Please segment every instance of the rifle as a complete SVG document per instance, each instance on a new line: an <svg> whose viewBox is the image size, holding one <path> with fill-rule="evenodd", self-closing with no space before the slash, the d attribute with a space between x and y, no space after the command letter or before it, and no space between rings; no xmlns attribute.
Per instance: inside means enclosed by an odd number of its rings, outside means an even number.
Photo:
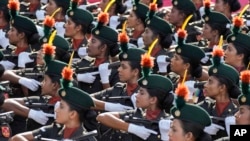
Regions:
<svg viewBox="0 0 250 141"><path fill-rule="evenodd" d="M194 83L194 88L203 89L205 84L207 81L201 81L203 82L198 82Z"/></svg>
<svg viewBox="0 0 250 141"><path fill-rule="evenodd" d="M34 70L34 68L24 68L26 69L13 70L13 72L20 76L21 76L34 79L39 81L43 79L44 73L42 70Z"/></svg>
<svg viewBox="0 0 250 141"><path fill-rule="evenodd" d="M158 132L159 134L159 121L157 120L149 120L136 117L126 116L125 115L124 121L131 123L135 123L134 124L143 126L147 128Z"/></svg>
<svg viewBox="0 0 250 141"><path fill-rule="evenodd" d="M11 112L0 113L0 124L13 122L14 111L13 113L13 111L9 111Z"/></svg>
<svg viewBox="0 0 250 141"><path fill-rule="evenodd" d="M53 104L43 103L37 103L25 102L25 106L29 107L27 108L36 109L42 109L40 110L51 112L49 111L54 111L54 105Z"/></svg>
<svg viewBox="0 0 250 141"><path fill-rule="evenodd" d="M98 135L97 130L92 130L94 131L88 132L85 134L77 137L73 139L66 139L58 140L54 139L46 138L41 137L41 135L36 136L35 138L36 140L49 141L80 141L88 139L89 137L93 137Z"/></svg>
<svg viewBox="0 0 250 141"><path fill-rule="evenodd" d="M3 56L4 60L9 60L18 59L18 55L6 54L4 54L4 58ZM37 52L33 52L35 53L30 53L29 57L31 58L29 59L35 59L37 56Z"/></svg>
<svg viewBox="0 0 250 141"><path fill-rule="evenodd" d="M104 101L114 103L119 103L125 105L134 107L133 106L133 102L132 104L131 97L129 96L115 96L111 97L107 96L103 96L102 99Z"/></svg>

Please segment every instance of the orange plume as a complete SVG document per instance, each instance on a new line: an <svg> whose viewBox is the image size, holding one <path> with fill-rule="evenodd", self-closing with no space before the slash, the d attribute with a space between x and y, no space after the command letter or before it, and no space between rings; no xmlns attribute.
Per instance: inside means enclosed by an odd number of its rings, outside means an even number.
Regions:
<svg viewBox="0 0 250 141"><path fill-rule="evenodd" d="M146 54L142 55L141 62L141 66L144 67L149 68L153 68L154 64L153 58L151 58L149 54L145 53Z"/></svg>
<svg viewBox="0 0 250 141"><path fill-rule="evenodd" d="M241 27L244 23L243 19L237 16L233 18L233 22L234 26L239 27Z"/></svg>
<svg viewBox="0 0 250 141"><path fill-rule="evenodd" d="M213 54L212 52L213 56L215 56L219 57L224 56L224 52L222 48L216 47L218 48L214 49Z"/></svg>
<svg viewBox="0 0 250 141"><path fill-rule="evenodd" d="M9 0L8 7L10 10L14 10L18 11L20 8L20 4L18 0Z"/></svg>
<svg viewBox="0 0 250 141"><path fill-rule="evenodd" d="M98 22L104 23L105 24L109 22L109 17L108 13L105 13L103 12L99 14L98 17Z"/></svg>
<svg viewBox="0 0 250 141"><path fill-rule="evenodd" d="M47 44L43 44L43 53L47 55L54 55L55 53L55 48L57 47Z"/></svg>
<svg viewBox="0 0 250 141"><path fill-rule="evenodd" d="M157 11L157 4L153 3L150 3L149 7L150 11Z"/></svg>
<svg viewBox="0 0 250 141"><path fill-rule="evenodd" d="M71 81L72 79L73 81L73 70L69 67L64 67L64 68L61 74L62 74L62 78L65 80Z"/></svg>
<svg viewBox="0 0 250 141"><path fill-rule="evenodd" d="M246 71L242 71L240 74L240 78L243 83L250 83L250 71L248 70L244 70Z"/></svg>
<svg viewBox="0 0 250 141"><path fill-rule="evenodd" d="M204 3L204 7L209 8L210 8L211 3L210 0L205 0Z"/></svg>
<svg viewBox="0 0 250 141"><path fill-rule="evenodd" d="M129 38L126 33L120 33L118 38L119 42L124 43L128 43L129 42Z"/></svg>
<svg viewBox="0 0 250 141"><path fill-rule="evenodd" d="M183 97L185 100L187 98L189 91L188 87L186 85L182 84L178 84L178 86L175 91L175 93L176 93L178 97Z"/></svg>
<svg viewBox="0 0 250 141"><path fill-rule="evenodd" d="M44 19L43 25L45 25L49 27L54 27L55 23L55 19L49 16L45 16L47 17Z"/></svg>
<svg viewBox="0 0 250 141"><path fill-rule="evenodd" d="M179 38L183 38L184 39L187 35L187 31L182 29L178 29L177 33Z"/></svg>

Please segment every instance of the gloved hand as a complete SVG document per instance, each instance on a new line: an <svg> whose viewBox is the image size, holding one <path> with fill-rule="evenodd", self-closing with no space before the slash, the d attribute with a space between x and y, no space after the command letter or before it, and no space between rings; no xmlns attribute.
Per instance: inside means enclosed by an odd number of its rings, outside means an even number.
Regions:
<svg viewBox="0 0 250 141"><path fill-rule="evenodd" d="M25 65L28 63L34 62L34 59L32 59L29 57L30 53L26 52L21 52L18 56L18 67L25 68Z"/></svg>
<svg viewBox="0 0 250 141"><path fill-rule="evenodd" d="M21 77L18 82L20 84L23 86L24 86L29 89L33 91L37 91L41 83L38 81L34 79L24 78L26 77Z"/></svg>
<svg viewBox="0 0 250 141"><path fill-rule="evenodd" d="M187 86L189 91L189 95L188 99L192 99L193 97L193 95L196 90L196 88L194 88L195 81L189 80L191 81L186 81L184 82L186 86Z"/></svg>
<svg viewBox="0 0 250 141"><path fill-rule="evenodd" d="M161 135L161 140L164 141L168 141L169 139L168 133L170 128L171 123L172 121L168 119L161 119L159 122L159 127Z"/></svg>
<svg viewBox="0 0 250 141"><path fill-rule="evenodd" d="M46 124L49 119L47 118L50 117L54 117L54 114L51 114L45 113L42 111L38 111L31 109L30 110L28 114L28 118L32 119L38 123L44 125Z"/></svg>
<svg viewBox="0 0 250 141"><path fill-rule="evenodd" d="M10 39L6 38L6 34L1 28L0 30L0 46L4 49L6 49L9 44L9 40Z"/></svg>
<svg viewBox="0 0 250 141"><path fill-rule="evenodd" d="M87 48L85 47L80 47L78 50L78 54L80 58L82 58L88 55L87 52Z"/></svg>
<svg viewBox="0 0 250 141"><path fill-rule="evenodd" d="M140 126L130 123L128 128L128 132L137 136L145 140L152 134L157 134L157 132L153 130L145 128L144 126Z"/></svg>
<svg viewBox="0 0 250 141"><path fill-rule="evenodd" d="M92 72L90 73L77 74L77 80L81 82L88 83L90 84L94 82L96 78L97 77L93 75L95 75L100 72Z"/></svg>
<svg viewBox="0 0 250 141"><path fill-rule="evenodd" d="M133 104L134 108L137 108L136 103L136 97L137 93L133 93L131 96L131 100Z"/></svg>
<svg viewBox="0 0 250 141"><path fill-rule="evenodd" d="M37 10L35 14L36 14L36 17L38 21L43 21L45 18L45 10Z"/></svg>
<svg viewBox="0 0 250 141"><path fill-rule="evenodd" d="M123 105L119 103L115 103L105 102L104 110L106 111L113 112L119 112L128 110L132 110L134 108L132 107Z"/></svg>
<svg viewBox="0 0 250 141"><path fill-rule="evenodd" d="M157 57L157 62L160 74L161 73L166 73L167 71L167 67L170 63L170 59L169 61L165 61L170 58L169 57L165 55L161 55Z"/></svg>
<svg viewBox="0 0 250 141"><path fill-rule="evenodd" d="M225 120L225 125L228 136L230 135L230 125L235 125L236 124L235 121L235 117L233 116L228 116L230 117L226 117Z"/></svg>
<svg viewBox="0 0 250 141"><path fill-rule="evenodd" d="M105 84L109 83L109 77L111 73L111 69L108 69L109 63L102 63L104 64L100 64L98 68L100 75L101 81L104 85Z"/></svg>
<svg viewBox="0 0 250 141"><path fill-rule="evenodd" d="M57 101L55 105L54 106L54 119L56 119L56 111L55 113L56 109L58 109L60 106L60 101Z"/></svg>
<svg viewBox="0 0 250 141"><path fill-rule="evenodd" d="M13 63L7 60L2 60L1 62L0 60L0 64L2 64L4 66L5 70L12 70L16 65Z"/></svg>
<svg viewBox="0 0 250 141"><path fill-rule="evenodd" d="M55 26L57 32L57 36L58 35L62 37L64 37L65 30L64 25L66 23L62 22L57 22L56 21Z"/></svg>
<svg viewBox="0 0 250 141"><path fill-rule="evenodd" d="M224 130L224 127L221 126L217 124L212 123L211 125L204 128L204 131L209 134L212 135L216 135L219 130Z"/></svg>

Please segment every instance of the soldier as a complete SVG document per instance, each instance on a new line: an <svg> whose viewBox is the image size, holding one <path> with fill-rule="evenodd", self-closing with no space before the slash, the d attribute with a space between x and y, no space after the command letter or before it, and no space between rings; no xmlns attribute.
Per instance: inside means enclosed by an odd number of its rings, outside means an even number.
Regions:
<svg viewBox="0 0 250 141"><path fill-rule="evenodd" d="M212 135L213 140L217 139L221 137L227 136L227 133L225 129L225 125L224 118L228 116L234 115L238 109L237 103L234 103L233 99L237 98L239 96L240 92L238 85L239 81L239 73L232 67L228 65L221 62L221 58L223 55L223 51L221 47L222 46L218 46L213 52L213 65L208 69L209 78L207 82L204 86L203 93L206 98L198 104L200 106L206 110L209 114L210 116L214 117L212 120L213 124L206 129L207 132Z"/></svg>
<svg viewBox="0 0 250 141"><path fill-rule="evenodd" d="M233 18L233 13L238 11L239 9L240 11L241 5L239 1L240 0L216 0L215 2L214 9L215 11L223 13L228 19L232 20Z"/></svg>
<svg viewBox="0 0 250 141"><path fill-rule="evenodd" d="M7 6L8 2L8 0L1 0L0 3L0 46L4 49L6 49L9 44L9 41L7 37L6 38L6 33L9 29L9 24L10 18L9 11Z"/></svg>
<svg viewBox="0 0 250 141"><path fill-rule="evenodd" d="M177 93L176 104L171 110L171 114L174 118L171 125L168 135L169 136L169 140L174 141L190 140L193 141L212 141L212 140L211 136L204 132L204 128L211 125L211 120L208 113L203 109L196 105L191 104L184 102L187 100L185 99L188 95L188 90L187 86L183 83L181 83L175 91L176 95Z"/></svg>
<svg viewBox="0 0 250 141"><path fill-rule="evenodd" d="M56 114L54 123L50 125L42 127L36 130L23 133L17 135L11 138L10 141L16 141L21 140L19 141L39 139L43 140L43 138L48 138L60 140L63 139L76 139L81 136L83 136L87 134L87 132L83 125L84 125L84 117L86 109L88 109L95 106L94 103L88 93L85 92L77 88L72 86L73 72L69 67L65 67L62 72L63 77L61 80L61 87L58 92L59 95L61 99L60 104L55 109L55 114ZM82 139L82 141L95 141L95 137L87 137L89 138Z"/></svg>
<svg viewBox="0 0 250 141"><path fill-rule="evenodd" d="M150 58L149 54L145 54L142 58L141 62L142 66L143 77L141 77L138 81L140 88L136 96L136 105L137 109L135 110L120 112L115 112L109 113L109 112L98 115L97 120L103 124L110 127L114 129L113 134L110 138L110 140L133 141L142 141L140 140L155 141L162 140L161 136L164 136L160 133L167 134L159 131L162 129L158 125L158 123L161 119L168 118L168 114L170 111L174 97L170 92L173 90L173 86L170 80L160 75L154 74L150 74L154 64L152 58Z"/></svg>

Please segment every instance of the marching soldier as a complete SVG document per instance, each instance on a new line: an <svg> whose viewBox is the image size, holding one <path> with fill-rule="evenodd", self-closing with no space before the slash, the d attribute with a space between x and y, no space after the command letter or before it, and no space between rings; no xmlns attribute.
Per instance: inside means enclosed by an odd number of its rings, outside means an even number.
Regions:
<svg viewBox="0 0 250 141"><path fill-rule="evenodd" d="M1 0L0 3L0 46L4 49L6 49L9 44L9 41L7 37L6 38L6 34L9 29L9 24L10 18L9 11L7 6L8 2L8 0Z"/></svg>
<svg viewBox="0 0 250 141"><path fill-rule="evenodd" d="M240 10L241 6L240 2L238 1L240 0L219 0L215 1L214 9L215 11L223 13L228 19L233 20L233 13L239 10Z"/></svg>

